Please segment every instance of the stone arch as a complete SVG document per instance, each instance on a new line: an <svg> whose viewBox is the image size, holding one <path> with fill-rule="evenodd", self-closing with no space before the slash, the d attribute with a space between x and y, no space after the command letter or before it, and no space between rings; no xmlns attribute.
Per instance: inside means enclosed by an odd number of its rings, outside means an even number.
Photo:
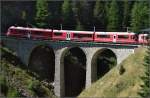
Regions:
<svg viewBox="0 0 150 98"><path fill-rule="evenodd" d="M98 50L94 53L94 54L91 61L91 74L92 82L96 81L98 79L106 74L113 66L117 65L117 57L115 53L113 52L114 51L108 48L103 48Z"/></svg>
<svg viewBox="0 0 150 98"><path fill-rule="evenodd" d="M41 45L34 47L31 52L30 54L28 66L29 70L30 70L35 73L34 74L35 76L36 74L38 78L44 80L46 80L50 82L54 82L55 65L55 54L53 48L48 45Z"/></svg>
<svg viewBox="0 0 150 98"><path fill-rule="evenodd" d="M75 96L74 97L78 95L85 87L86 77L86 55L84 51L83 52L82 48L78 47L70 47L66 49L62 52L61 59L60 58L61 65L59 66L63 66L64 72L64 96L67 97L71 97Z"/></svg>

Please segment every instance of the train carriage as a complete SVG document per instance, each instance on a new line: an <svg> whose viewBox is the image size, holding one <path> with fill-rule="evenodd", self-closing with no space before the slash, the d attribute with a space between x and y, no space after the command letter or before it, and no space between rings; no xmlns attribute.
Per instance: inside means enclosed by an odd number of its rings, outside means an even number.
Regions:
<svg viewBox="0 0 150 98"><path fill-rule="evenodd" d="M131 32L132 33L124 32L117 32L116 35L116 42L119 43L135 43L133 44L137 43L137 38L136 34Z"/></svg>
<svg viewBox="0 0 150 98"><path fill-rule="evenodd" d="M137 42L137 38L135 33L121 32L95 32L95 36L94 41L97 42L106 42L121 43L136 43Z"/></svg>
<svg viewBox="0 0 150 98"><path fill-rule="evenodd" d="M139 34L138 41L139 44L148 44L149 41L150 43L150 39L148 39L148 34Z"/></svg>
<svg viewBox="0 0 150 98"><path fill-rule="evenodd" d="M52 34L54 32L50 29L39 29L35 28L30 30L31 34L30 32L32 38L35 39L44 39L49 40L47 39L52 39Z"/></svg>
<svg viewBox="0 0 150 98"><path fill-rule="evenodd" d="M45 29L31 28L19 27L15 27L13 26L9 28L7 32L7 36L10 36L20 38L26 38L41 39L51 39L52 35L52 30L50 29Z"/></svg>
<svg viewBox="0 0 150 98"><path fill-rule="evenodd" d="M115 41L114 35L115 37L114 33L102 32L95 32L94 38L94 42L114 42L112 41L116 42Z"/></svg>
<svg viewBox="0 0 150 98"><path fill-rule="evenodd" d="M89 41L93 41L93 35L94 37L93 32L89 31L70 31L71 35L71 40L76 41L83 41L84 42Z"/></svg>
<svg viewBox="0 0 150 98"><path fill-rule="evenodd" d="M15 37L19 37L17 38L23 37L27 37L26 33L27 31L28 30L21 28L23 27L17 27L11 26L8 30L6 35L8 36Z"/></svg>

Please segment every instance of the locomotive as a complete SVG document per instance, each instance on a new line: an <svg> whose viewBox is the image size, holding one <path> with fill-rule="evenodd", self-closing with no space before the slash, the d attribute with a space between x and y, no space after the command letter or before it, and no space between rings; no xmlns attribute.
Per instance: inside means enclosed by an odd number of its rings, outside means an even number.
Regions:
<svg viewBox="0 0 150 98"><path fill-rule="evenodd" d="M10 37L23 38L39 39L46 40L50 40L67 41L73 41L88 42L92 42L115 43L135 44L147 44L149 39L148 38L148 34L137 34L133 32L105 32L85 31L81 31L63 30L58 30L48 29L36 28L20 27L10 26L8 30L6 34L6 35Z"/></svg>

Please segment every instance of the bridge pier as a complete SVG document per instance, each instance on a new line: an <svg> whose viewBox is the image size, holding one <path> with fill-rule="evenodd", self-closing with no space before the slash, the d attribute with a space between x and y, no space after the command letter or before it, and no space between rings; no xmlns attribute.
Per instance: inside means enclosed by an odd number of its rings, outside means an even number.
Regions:
<svg viewBox="0 0 150 98"><path fill-rule="evenodd" d="M86 79L85 84L86 82L85 87L86 88L87 88L91 86L93 79L94 78L92 74L92 71L94 71L92 64L91 66L92 62L92 59L95 52L96 51L98 50L96 49L86 47L85 49L85 47L81 48L85 51L86 57L87 58L86 65Z"/></svg>
<svg viewBox="0 0 150 98"><path fill-rule="evenodd" d="M54 90L56 96L60 97L65 95L65 88L64 83L65 85L64 81L65 83L64 78L64 64L63 66L64 62L64 59L63 61L64 56L64 52L66 48L62 48L62 49L55 50L55 76L54 83L55 81Z"/></svg>

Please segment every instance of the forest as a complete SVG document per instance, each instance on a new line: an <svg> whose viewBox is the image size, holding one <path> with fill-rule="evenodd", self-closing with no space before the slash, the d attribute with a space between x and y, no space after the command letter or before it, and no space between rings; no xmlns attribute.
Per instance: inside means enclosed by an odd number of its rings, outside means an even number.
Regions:
<svg viewBox="0 0 150 98"><path fill-rule="evenodd" d="M4 34L10 26L17 26L45 28L56 29L61 29L74 30L88 30L93 31L95 26L95 31L127 31L127 29L134 32L140 32L141 29L144 29L150 27L150 9L150 5L148 0L63 0L35 0L27 1L24 0L20 1L1 1L1 28L2 34Z"/></svg>

